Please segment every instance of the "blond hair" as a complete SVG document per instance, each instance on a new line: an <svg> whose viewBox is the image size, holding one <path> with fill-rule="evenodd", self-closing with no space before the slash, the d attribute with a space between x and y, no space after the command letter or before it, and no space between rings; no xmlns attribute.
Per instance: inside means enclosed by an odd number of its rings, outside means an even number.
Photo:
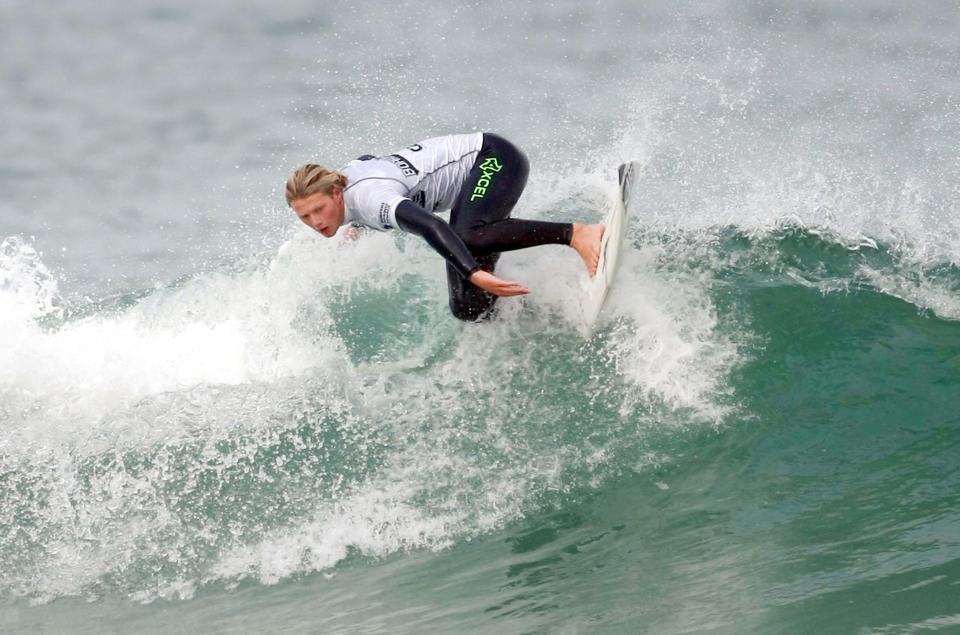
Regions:
<svg viewBox="0 0 960 635"><path fill-rule="evenodd" d="M286 200L289 206L292 201L305 198L319 191L332 196L335 189L343 189L347 183L346 176L337 171L333 171L315 164L307 164L294 172L288 180L286 186Z"/></svg>

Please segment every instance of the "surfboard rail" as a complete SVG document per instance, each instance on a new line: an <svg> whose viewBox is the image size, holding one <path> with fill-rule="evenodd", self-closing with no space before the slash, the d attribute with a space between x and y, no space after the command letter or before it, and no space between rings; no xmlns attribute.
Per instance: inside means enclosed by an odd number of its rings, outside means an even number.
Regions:
<svg viewBox="0 0 960 635"><path fill-rule="evenodd" d="M588 338L593 332L616 274L620 259L621 248L627 225L627 215L639 171L639 164L636 160L623 163L618 168L618 189L611 208L603 222L605 230L601 245L601 252L596 275L592 278L586 278L581 295L582 320L581 333Z"/></svg>

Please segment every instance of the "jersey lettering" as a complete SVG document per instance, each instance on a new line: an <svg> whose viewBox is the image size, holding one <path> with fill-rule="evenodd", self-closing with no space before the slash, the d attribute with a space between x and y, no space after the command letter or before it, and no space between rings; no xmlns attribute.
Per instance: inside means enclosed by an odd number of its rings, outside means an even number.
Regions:
<svg viewBox="0 0 960 635"><path fill-rule="evenodd" d="M390 209L390 205L384 201L380 206L379 211L379 217L381 225L387 229L393 228L392 227L389 222Z"/></svg>
<svg viewBox="0 0 960 635"><path fill-rule="evenodd" d="M418 175L419 171L402 156L397 154L387 156L386 158L391 161L400 169L404 176L409 177Z"/></svg>

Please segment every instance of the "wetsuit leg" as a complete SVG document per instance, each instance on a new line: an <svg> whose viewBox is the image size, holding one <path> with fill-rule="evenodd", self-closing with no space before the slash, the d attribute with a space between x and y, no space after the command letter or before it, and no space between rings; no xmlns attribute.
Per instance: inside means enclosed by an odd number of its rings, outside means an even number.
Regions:
<svg viewBox="0 0 960 635"><path fill-rule="evenodd" d="M482 268L492 272L499 258L501 252L544 244L569 244L572 233L572 224L513 219L509 217L525 186L529 170L529 164L524 154L510 142L496 134L484 133L482 147L451 212L450 224L474 255ZM451 310L456 317L465 320L475 320L488 317L498 297L477 287L464 278L448 264L447 270Z"/></svg>
<svg viewBox="0 0 960 635"><path fill-rule="evenodd" d="M572 239L573 225L569 223L562 223L522 219L513 219L509 218L469 230L460 237L476 258L488 254L521 249L546 244L556 244L569 245Z"/></svg>

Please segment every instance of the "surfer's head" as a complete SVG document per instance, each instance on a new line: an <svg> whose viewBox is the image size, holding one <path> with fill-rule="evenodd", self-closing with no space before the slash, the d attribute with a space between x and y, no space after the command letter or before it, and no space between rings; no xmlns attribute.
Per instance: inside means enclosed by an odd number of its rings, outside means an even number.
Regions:
<svg viewBox="0 0 960 635"><path fill-rule="evenodd" d="M314 164L306 164L291 175L286 184L286 200L303 222L325 236L332 237L343 223L345 214L343 196L343 189L347 183L347 178L342 174Z"/></svg>
<svg viewBox="0 0 960 635"><path fill-rule="evenodd" d="M296 199L302 199L319 191L332 196L336 189L343 189L347 183L347 177L340 173L315 164L306 164L294 172L288 180L286 186L286 201L290 206Z"/></svg>

